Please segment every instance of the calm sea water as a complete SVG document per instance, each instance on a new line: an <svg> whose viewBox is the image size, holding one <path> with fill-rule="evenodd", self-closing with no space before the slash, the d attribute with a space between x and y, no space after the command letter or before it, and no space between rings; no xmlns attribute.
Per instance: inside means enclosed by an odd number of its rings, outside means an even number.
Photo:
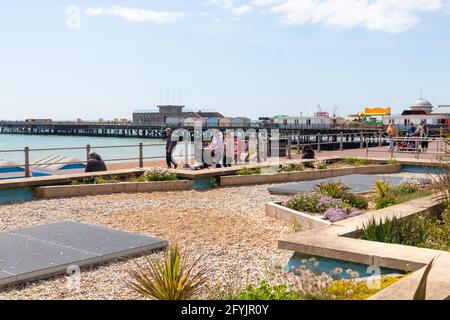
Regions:
<svg viewBox="0 0 450 320"><path fill-rule="evenodd" d="M123 138L103 137L44 136L14 135L0 135L0 150L22 149L27 145L30 149L37 148L81 147L90 144L93 151L97 152L105 159L133 158L137 158L139 153L137 145L141 142L145 144L159 144L165 141L158 139ZM86 149L82 150L36 151L30 151L30 160L32 162L47 156L64 156L84 160L86 157ZM22 164L24 163L24 151L8 153L0 152L0 159L16 162ZM144 157L164 157L165 151L164 145L154 147L144 147ZM102 146L118 146L121 145L135 145L134 147L118 148L95 148Z"/></svg>

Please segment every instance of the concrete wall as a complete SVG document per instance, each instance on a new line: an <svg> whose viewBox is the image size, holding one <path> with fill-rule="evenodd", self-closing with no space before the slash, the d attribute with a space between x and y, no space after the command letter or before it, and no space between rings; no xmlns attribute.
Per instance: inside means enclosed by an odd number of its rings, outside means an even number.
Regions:
<svg viewBox="0 0 450 320"><path fill-rule="evenodd" d="M393 165L374 165L355 167L349 167L319 170L310 170L295 172L286 172L269 174L238 176L224 176L220 177L220 185L223 186L250 185L255 184L260 184L283 183L290 182L309 181L336 177L354 174L381 174L396 173L401 171L401 164L395 164Z"/></svg>
<svg viewBox="0 0 450 320"><path fill-rule="evenodd" d="M37 198L61 198L81 196L105 194L124 193L140 193L153 192L170 191L191 190L193 186L193 181L185 180L178 180L174 181L160 181L136 183L133 182L117 183L96 184L80 185L52 186L44 187L38 187L33 189L33 195Z"/></svg>
<svg viewBox="0 0 450 320"><path fill-rule="evenodd" d="M297 224L301 226L302 230L310 230L321 227L331 225L331 222L320 218L319 216L315 216L311 214L296 211L280 205L279 203L270 202L265 204L265 210L266 216L282 220L291 223Z"/></svg>

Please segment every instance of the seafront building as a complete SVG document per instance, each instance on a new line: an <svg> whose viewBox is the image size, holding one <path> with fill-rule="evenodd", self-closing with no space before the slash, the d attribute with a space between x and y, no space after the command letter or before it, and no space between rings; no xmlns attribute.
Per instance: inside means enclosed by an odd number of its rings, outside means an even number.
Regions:
<svg viewBox="0 0 450 320"><path fill-rule="evenodd" d="M388 115L383 117L383 122L386 126L390 123L401 126L406 126L412 123L416 125L423 122L429 125L436 126L445 125L449 123L449 111L450 108L441 106L435 109L433 105L426 99L421 98L416 100L413 104L404 110L401 115ZM447 111L448 113L444 113Z"/></svg>

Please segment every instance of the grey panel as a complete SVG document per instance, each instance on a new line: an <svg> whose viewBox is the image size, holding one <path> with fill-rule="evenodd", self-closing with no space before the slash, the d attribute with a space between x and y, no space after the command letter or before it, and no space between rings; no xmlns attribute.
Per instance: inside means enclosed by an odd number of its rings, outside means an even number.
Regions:
<svg viewBox="0 0 450 320"><path fill-rule="evenodd" d="M66 221L57 223L21 229L8 233L0 233L0 282L0 287L6 285L46 278L55 275L65 273L68 266L73 265L81 267L98 263L116 258L138 254L157 249L161 249L167 246L169 242L155 238L101 227Z"/></svg>
<svg viewBox="0 0 450 320"><path fill-rule="evenodd" d="M50 273L65 266L82 261L86 263L91 263L100 260L99 256L94 254L71 248L62 246L44 241L38 240L15 234L7 233L0 233L0 255L2 259L1 267L2 271L16 275L19 277L26 274L36 276L43 274Z"/></svg>
<svg viewBox="0 0 450 320"><path fill-rule="evenodd" d="M96 254L109 259L115 256L119 256L127 254L133 254L147 250L159 249L167 246L167 242L160 239L122 231L70 221L61 222L17 230L15 233L69 247Z"/></svg>
<svg viewBox="0 0 450 320"><path fill-rule="evenodd" d="M382 179L388 182L393 185L398 185L403 181L403 177L397 177L378 175L372 175L359 174L355 175L351 175L340 177L330 178L311 181L300 182L290 183L273 187L269 187L268 190L270 193L275 194L287 195L315 191L315 187L319 184L324 182L337 181L341 181L349 186L352 192L359 193L368 192L373 189L375 181Z"/></svg>

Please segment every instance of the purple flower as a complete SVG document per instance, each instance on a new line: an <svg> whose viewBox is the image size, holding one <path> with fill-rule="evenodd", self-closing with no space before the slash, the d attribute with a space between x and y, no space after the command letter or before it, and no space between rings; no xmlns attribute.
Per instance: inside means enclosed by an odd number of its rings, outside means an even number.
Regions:
<svg viewBox="0 0 450 320"><path fill-rule="evenodd" d="M327 219L331 222L336 222L347 219L349 217L346 211L346 210L338 208L331 208L327 210L324 215L326 219Z"/></svg>
<svg viewBox="0 0 450 320"><path fill-rule="evenodd" d="M281 206L288 207L290 202L290 199L286 199L281 202Z"/></svg>

